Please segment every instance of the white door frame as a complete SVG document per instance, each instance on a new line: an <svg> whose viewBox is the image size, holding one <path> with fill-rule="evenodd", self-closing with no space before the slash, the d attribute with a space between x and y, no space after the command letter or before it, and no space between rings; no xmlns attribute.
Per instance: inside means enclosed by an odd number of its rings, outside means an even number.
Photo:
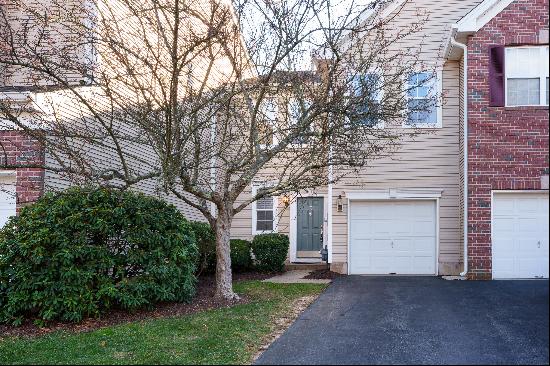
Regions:
<svg viewBox="0 0 550 366"><path fill-rule="evenodd" d="M321 194L314 192L307 192L297 196L291 201L290 206L290 230L289 234L290 248L290 262L297 262L297 200L300 198L305 198L314 197L323 198L323 248L327 243L327 233L328 211L328 193Z"/></svg>
<svg viewBox="0 0 550 366"><path fill-rule="evenodd" d="M494 224L493 226L494 212L494 204L495 194L521 194L525 193L538 194L544 194L548 195L550 190L491 190L490 224L491 227L490 232L491 238L490 242L491 248L491 279L494 280L493 264L494 260L493 241L493 230Z"/></svg>
<svg viewBox="0 0 550 366"><path fill-rule="evenodd" d="M371 202L376 201L388 202L391 201L434 201L436 206L436 239L435 262L435 271L434 276L439 275L439 258L440 236L440 201L442 190L410 189L390 189L388 190L382 190L355 192L345 192L348 200L347 209L347 274L350 275L351 267L350 257L351 237L350 233L351 223L351 219L350 215L352 202L357 201Z"/></svg>

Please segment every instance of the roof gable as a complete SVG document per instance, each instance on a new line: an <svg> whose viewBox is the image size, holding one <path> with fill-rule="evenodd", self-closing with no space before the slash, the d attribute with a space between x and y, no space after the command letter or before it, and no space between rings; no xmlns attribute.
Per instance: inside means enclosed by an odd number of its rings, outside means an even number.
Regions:
<svg viewBox="0 0 550 366"><path fill-rule="evenodd" d="M507 7L515 0L484 0L466 15L456 24L458 33L475 33Z"/></svg>

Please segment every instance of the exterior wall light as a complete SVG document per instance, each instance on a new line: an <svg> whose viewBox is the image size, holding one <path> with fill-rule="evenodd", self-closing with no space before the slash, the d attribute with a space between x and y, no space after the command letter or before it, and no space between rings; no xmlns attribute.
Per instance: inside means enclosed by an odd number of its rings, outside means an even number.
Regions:
<svg viewBox="0 0 550 366"><path fill-rule="evenodd" d="M338 195L337 202L336 201L337 208L337 212L343 212L343 206L342 195Z"/></svg>
<svg viewBox="0 0 550 366"><path fill-rule="evenodd" d="M288 195L284 195L282 198L282 202L286 209L290 204L290 199Z"/></svg>

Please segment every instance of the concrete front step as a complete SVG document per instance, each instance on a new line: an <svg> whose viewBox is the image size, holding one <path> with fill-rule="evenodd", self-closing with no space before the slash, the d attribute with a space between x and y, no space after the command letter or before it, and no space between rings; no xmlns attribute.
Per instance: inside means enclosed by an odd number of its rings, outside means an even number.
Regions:
<svg viewBox="0 0 550 366"><path fill-rule="evenodd" d="M317 270L327 269L327 264L323 262L319 262L315 263L286 263L284 268L288 271L295 270L308 270L312 271Z"/></svg>

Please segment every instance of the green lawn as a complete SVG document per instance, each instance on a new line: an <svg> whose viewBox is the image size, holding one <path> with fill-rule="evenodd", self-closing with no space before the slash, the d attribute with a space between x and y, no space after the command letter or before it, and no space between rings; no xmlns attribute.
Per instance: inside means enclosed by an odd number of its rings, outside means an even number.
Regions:
<svg viewBox="0 0 550 366"><path fill-rule="evenodd" d="M222 309L212 310L181 317L150 320L105 328L85 333L59 332L33 339L15 338L0 339L0 364L245 364L250 363L253 357L275 327L275 319L289 312L294 299L320 293L326 286L311 284L270 284L257 281L248 281L235 284L236 291L253 299L250 303Z"/></svg>

